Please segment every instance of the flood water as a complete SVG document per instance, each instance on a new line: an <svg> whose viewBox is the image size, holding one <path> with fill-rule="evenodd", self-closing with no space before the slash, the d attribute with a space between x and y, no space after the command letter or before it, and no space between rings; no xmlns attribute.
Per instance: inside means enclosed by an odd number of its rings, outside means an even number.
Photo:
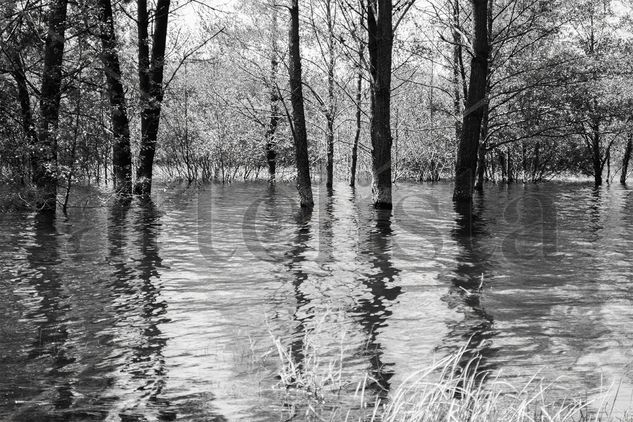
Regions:
<svg viewBox="0 0 633 422"><path fill-rule="evenodd" d="M275 342L300 369L336 362L342 401L353 407L358 382L365 383L365 396L387 397L407 376L465 345L482 358L482 366L519 387L535 374L568 388L573 395L591 395L602 385L622 381L620 396L632 393L633 375L633 192L617 186L594 189L591 185L558 183L523 186L490 186L470 210L455 209L451 201L451 184L401 184L394 190L394 212L372 210L369 189L338 186L332 195L317 186L315 210L310 214L298 210L293 186L280 184L271 190L264 182L188 189L158 189L151 202L107 203L75 197L69 214L50 221L32 214L0 214L0 420L34 421L277 420L289 407L288 389L279 386L281 361Z"/></svg>

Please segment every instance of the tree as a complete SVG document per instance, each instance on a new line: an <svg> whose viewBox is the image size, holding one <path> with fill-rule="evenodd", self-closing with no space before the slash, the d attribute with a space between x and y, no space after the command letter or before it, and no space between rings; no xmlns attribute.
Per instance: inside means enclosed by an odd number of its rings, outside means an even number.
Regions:
<svg viewBox="0 0 633 422"><path fill-rule="evenodd" d="M40 112L41 116L39 124L38 141L33 156L33 179L36 186L42 193L42 199L38 205L43 211L54 212L56 207L57 185L57 134L61 96L62 70L62 63L64 51L67 9L67 0L55 0L52 4L48 19L48 29L44 54L44 66L42 77L40 104Z"/></svg>
<svg viewBox="0 0 633 422"><path fill-rule="evenodd" d="M461 137L458 146L453 199L459 202L471 201L473 192L482 120L484 115L486 100L486 88L488 72L489 43L488 38L488 0L472 0L473 12L474 36L473 46L474 52L471 62L468 96L464 112Z"/></svg>
<svg viewBox="0 0 633 422"><path fill-rule="evenodd" d="M266 136L266 141L265 150L269 176L269 182L275 182L277 152L275 149L275 137L279 124L280 117L279 102L279 88L277 85L277 76L279 64L278 37L279 39L278 10L277 5L273 3L272 6L271 32L270 37L271 48L270 59L270 81L268 82L270 94L270 114Z"/></svg>
<svg viewBox="0 0 633 422"><path fill-rule="evenodd" d="M392 0L367 0L367 21L371 100L370 105L370 129L372 148L372 173L373 177L372 190L374 207L380 209L392 209L392 184L391 151L392 143L390 106L391 108L391 75L393 38L392 13Z"/></svg>
<svg viewBox="0 0 633 422"><path fill-rule="evenodd" d="M308 144L306 124L305 120L304 101L302 85L302 77L300 43L299 0L291 0L290 11L289 50L289 70L291 97L291 102L293 111L292 126L292 131L295 147L295 154L297 170L297 186L299 194L301 207L306 208L312 208L314 205L311 186L310 167L308 153Z"/></svg>
<svg viewBox="0 0 633 422"><path fill-rule="evenodd" d="M632 150L633 150L633 135L629 133L627 141L623 158L621 174L620 183L625 186L628 175L628 170L630 162Z"/></svg>
<svg viewBox="0 0 633 422"><path fill-rule="evenodd" d="M99 0L99 18L101 23L100 34L103 50L101 55L107 82L110 106L112 130L114 137L113 149L112 154L114 187L116 192L125 195L132 195L132 161L130 143L130 132L126 104L125 93L123 87L121 70L118 53L118 48L114 26L111 0Z"/></svg>
<svg viewBox="0 0 633 422"><path fill-rule="evenodd" d="M164 94L163 79L169 12L170 0L157 0L152 44L151 57L149 51L149 13L147 7L147 0L138 0L137 20L138 30L138 50L139 84L141 99L141 138L136 176L135 193L141 195L149 195L151 191L154 158L156 150L156 144L160 121L162 103Z"/></svg>

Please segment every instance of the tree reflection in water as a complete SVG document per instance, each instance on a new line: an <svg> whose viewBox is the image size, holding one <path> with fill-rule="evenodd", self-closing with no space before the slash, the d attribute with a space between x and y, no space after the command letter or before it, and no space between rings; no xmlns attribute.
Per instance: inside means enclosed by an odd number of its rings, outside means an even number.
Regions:
<svg viewBox="0 0 633 422"><path fill-rule="evenodd" d="M73 378L68 376L63 368L74 362L75 358L72 354L72 346L68 346L69 334L68 319L67 315L70 310L69 298L58 269L61 261L60 254L60 240L54 215L44 214L35 215L33 226L33 246L27 249L27 260L32 270L36 272L29 277L29 281L40 300L36 309L26 315L28 319L36 323L37 329L34 342L28 355L28 361L33 362L43 359L48 363L44 365L47 375L46 383L37 387L41 394L53 397L46 397L47 401L51 402L55 411L67 409L73 404Z"/></svg>
<svg viewBox="0 0 633 422"><path fill-rule="evenodd" d="M112 274L114 298L115 319L119 328L111 327L111 340L128 351L119 363L119 372L123 377L112 374L115 378L112 383L123 383L118 387L126 391L134 384L136 393L116 398L110 411L123 419L137 418L148 413L147 407L154 408L159 420L172 420L176 415L169 407L169 403L160 397L166 382L165 358L162 354L168 340L161 332L160 325L170 321L165 317L167 309L167 302L161 298L160 274L159 270L162 264L157 243L157 239L160 231L160 214L151 200L138 200L133 207L130 201L115 201L110 208L110 229L108 233L109 249L109 263L114 270ZM131 210L132 221L128 222Z"/></svg>
<svg viewBox="0 0 633 422"><path fill-rule="evenodd" d="M491 273L490 252L484 248L482 240L488 235L485 221L481 217L481 203L459 203L455 204L455 227L451 233L451 237L456 243L458 250L455 260L457 263L448 293L444 298L450 308L456 308L464 314L464 319L450 325L444 346L439 347L447 349L452 354L462 347L466 348L460 363L462 371L467 365L473 358L478 360L477 370L481 373L495 369L490 360L496 351L491 340L496 334L494 327L494 319L486 310L482 300L486 285L486 281Z"/></svg>
<svg viewBox="0 0 633 422"><path fill-rule="evenodd" d="M372 221L373 225L367 234L366 249L361 253L368 258L371 271L363 275L362 281L369 293L369 297L360 298L353 311L367 336L366 353L369 359L371 382L367 384L369 388L373 389L378 398L385 398L388 394L391 386L390 381L394 373L392 368L393 364L383 361L383 347L379 339L379 333L387 326L387 322L392 313L390 306L402 292L401 287L393 285L400 272L392 263L392 212L388 210L373 210Z"/></svg>
<svg viewBox="0 0 633 422"><path fill-rule="evenodd" d="M292 317L295 324L293 331L292 340L290 348L291 356L299 371L302 371L305 358L305 337L307 330L307 322L313 318L313 314L309 310L310 300L303 290L302 286L308 279L308 275L305 271L302 265L306 260L306 252L309 248L308 244L312 238L311 228L312 214L312 210L301 208L294 215L296 226L295 236L293 240L293 246L287 255L288 261L288 268L292 272L293 276L292 284L294 297L296 302L296 307Z"/></svg>

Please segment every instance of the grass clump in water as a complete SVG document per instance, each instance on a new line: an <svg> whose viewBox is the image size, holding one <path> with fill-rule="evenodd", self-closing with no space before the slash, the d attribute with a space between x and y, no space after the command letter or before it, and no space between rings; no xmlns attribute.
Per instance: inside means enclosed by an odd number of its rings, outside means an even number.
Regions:
<svg viewBox="0 0 633 422"><path fill-rule="evenodd" d="M546 385L536 380L536 374L523 388L517 388L478 369L478 359L471 359L464 364L464 348L458 352L442 359L430 367L411 376L396 390L388 403L376 410L373 421L392 422L438 422L442 421L469 422L589 422L625 420L613 417L613 406L609 406L607 402L595 403L581 399L560 399L555 391L556 383Z"/></svg>
<svg viewBox="0 0 633 422"><path fill-rule="evenodd" d="M366 374L355 393L349 394L349 382L345 381L345 372L342 349L340 357L324 359L308 341L303 344L310 349L304 351L303 355L313 357L303 360L301 366L294 363L290 349L284 347L279 340L275 339L280 360L279 385L294 392L286 405L289 415L288 420L387 422L606 422L633 421L629 414L614 415L614 401L607 400L604 388L602 402L579 398L561 399L561 379L547 385L538 380L536 374L523 386L518 388L479 368L479 358L467 359L466 348L437 361L427 368L411 375L385 398L379 398L364 389L371 378Z"/></svg>

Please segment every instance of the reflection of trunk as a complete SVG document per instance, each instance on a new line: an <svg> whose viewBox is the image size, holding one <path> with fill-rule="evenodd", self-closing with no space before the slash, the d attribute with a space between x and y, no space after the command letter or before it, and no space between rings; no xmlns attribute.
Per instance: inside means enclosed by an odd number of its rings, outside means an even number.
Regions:
<svg viewBox="0 0 633 422"><path fill-rule="evenodd" d="M55 0L52 6L48 20L48 32L45 46L40 105L41 118L39 125L38 144L33 157L33 177L35 185L40 189L43 195L39 205L43 211L54 212L56 207L57 183L57 134L61 96L62 64L64 50L67 8L67 0Z"/></svg>
<svg viewBox="0 0 633 422"><path fill-rule="evenodd" d="M149 195L151 191L153 165L160 120L161 106L164 94L163 83L164 63L168 23L170 0L158 0L156 7L156 13L152 43L152 53L150 62L148 29L149 21L146 0L138 0L139 85L141 96L141 140L136 177L135 193L143 195Z"/></svg>
<svg viewBox="0 0 633 422"><path fill-rule="evenodd" d="M364 57L364 42L360 37L359 42L357 76L356 97L356 130L352 150L351 174L350 179L350 186L354 188L356 181L356 177L358 158L358 145L361 133L362 125L362 88L363 72L362 65ZM362 11L360 17L361 23L360 27L362 27L362 22L364 18Z"/></svg>
<svg viewBox="0 0 633 422"><path fill-rule="evenodd" d="M314 205L312 193L309 162L307 133L305 119L303 91L302 88L302 72L301 65L299 25L299 0L291 0L290 15L291 20L290 24L289 41L289 69L291 96L291 100L293 111L293 133L297 171L297 184L300 200L300 206L308 208L312 208Z"/></svg>
<svg viewBox="0 0 633 422"><path fill-rule="evenodd" d="M113 152L113 178L115 190L122 195L130 195L132 191L132 161L131 156L129 122L127 114L125 95L121 79L121 72L114 26L111 0L99 0L101 27L100 34L103 48L102 59L108 86L108 91L111 109L111 120L114 137Z"/></svg>
<svg viewBox="0 0 633 422"><path fill-rule="evenodd" d="M306 325L307 320L311 317L302 316L302 310L310 305L311 301L310 296L304 292L305 287L304 284L308 279L308 274L303 268L303 264L307 261L306 254L309 242L312 238L311 228L312 210L308 208L300 210L295 216L296 228L296 232L293 242L293 247L289 252L290 261L288 264L288 268L293 275L292 285L296 303L296 307L293 317L296 323L296 327L294 330L294 340L290 346L291 357L298 370L304 371L305 353L307 350L305 342L308 332Z"/></svg>
<svg viewBox="0 0 633 422"><path fill-rule="evenodd" d="M466 342L467 346L459 363L460 371L473 371L468 375L478 378L495 368L490 358L496 353L496 349L491 347L491 339L497 334L494 328L494 318L486 311L482 298L484 294L483 287L483 276L490 273L491 265L485 250L482 246L480 240L488 235L484 222L472 203L461 202L455 203L456 225L450 236L458 246L456 260L457 264L449 291L444 299L451 309L459 309L464 315L464 319L449 326L448 340L452 342L457 341L460 346ZM472 365L472 359L477 359L477 365Z"/></svg>
<svg viewBox="0 0 633 422"><path fill-rule="evenodd" d="M394 373L392 368L393 364L383 361L384 351L379 336L382 328L388 325L389 319L393 314L392 307L402 293L402 288L397 284L400 271L393 263L392 250L393 242L392 213L388 210L376 210L373 218L374 224L368 228L368 237L365 243L368 249L361 254L367 257L369 266L369 271L362 281L368 294L364 295L353 310L353 314L357 316L361 325L368 335L365 348L370 357L370 377L373 381L368 383L368 387L374 390L380 399L386 398L391 388L391 379Z"/></svg>
<svg viewBox="0 0 633 422"><path fill-rule="evenodd" d="M392 0L368 0L367 10L368 46L370 62L371 102L371 136L372 146L373 200L375 208L392 209L391 176L391 149L392 143L390 121L391 75L393 35L392 18Z"/></svg>
<svg viewBox="0 0 633 422"><path fill-rule="evenodd" d="M621 178L620 179L621 184L626 184L626 180L628 175L628 171L631 155L633 148L633 134L629 134L627 143L623 159Z"/></svg>
<svg viewBox="0 0 633 422"><path fill-rule="evenodd" d="M455 188L453 198L457 201L470 201L472 197L480 137L480 132L486 100L486 85L488 70L489 45L488 40L488 0L473 0L474 31L475 33L473 45L475 54L471 62L471 69L468 98L464 114L462 135L458 147L455 177Z"/></svg>
<svg viewBox="0 0 633 422"><path fill-rule="evenodd" d="M278 37L278 14L277 7L273 6L273 11L271 33L271 56L270 92L270 118L267 132L266 133L266 145L265 149L268 168L269 182L275 182L276 166L275 135L279 124L279 97L277 85L278 59L278 47L277 43Z"/></svg>

